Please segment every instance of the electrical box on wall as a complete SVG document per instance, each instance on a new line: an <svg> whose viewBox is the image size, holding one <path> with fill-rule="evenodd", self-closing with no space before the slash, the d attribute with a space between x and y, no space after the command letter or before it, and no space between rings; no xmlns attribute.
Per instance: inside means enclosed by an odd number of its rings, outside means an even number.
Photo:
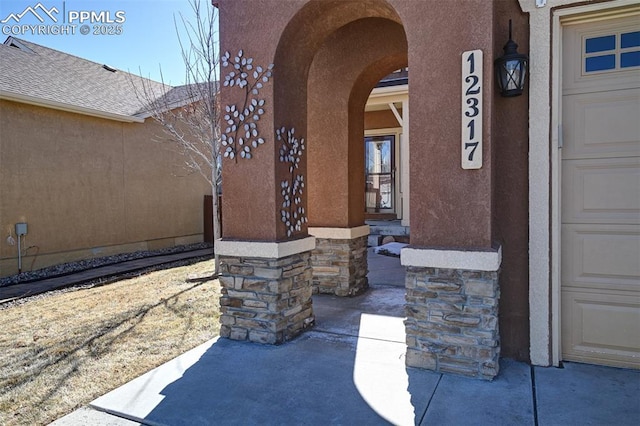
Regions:
<svg viewBox="0 0 640 426"><path fill-rule="evenodd" d="M25 235L27 234L27 223L16 223L15 226L15 231L18 236Z"/></svg>

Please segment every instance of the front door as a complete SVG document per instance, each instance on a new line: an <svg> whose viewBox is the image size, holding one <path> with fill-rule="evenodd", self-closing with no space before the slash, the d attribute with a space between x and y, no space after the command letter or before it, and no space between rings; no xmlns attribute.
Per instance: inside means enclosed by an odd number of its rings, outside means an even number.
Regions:
<svg viewBox="0 0 640 426"><path fill-rule="evenodd" d="M564 142L562 149L561 267L562 359L608 365L640 368L640 18L635 16L565 25L563 39L563 76L562 123Z"/></svg>
<svg viewBox="0 0 640 426"><path fill-rule="evenodd" d="M385 135L383 136L371 136L365 138L365 160L366 186L365 190L366 202L366 209L367 213L395 213L395 135Z"/></svg>

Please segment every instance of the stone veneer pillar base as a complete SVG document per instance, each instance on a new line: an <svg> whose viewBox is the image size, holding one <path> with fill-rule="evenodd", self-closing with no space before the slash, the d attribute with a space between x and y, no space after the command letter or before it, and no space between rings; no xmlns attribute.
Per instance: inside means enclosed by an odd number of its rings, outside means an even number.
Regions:
<svg viewBox="0 0 640 426"><path fill-rule="evenodd" d="M312 307L312 288L311 284L312 272L310 263L311 249L316 245L313 237L302 240L280 243L217 241L216 248L220 261L220 281L222 285L220 329L220 336L234 340L247 340L253 342L269 344L279 344L292 339L305 329L313 326L315 320Z"/></svg>
<svg viewBox="0 0 640 426"><path fill-rule="evenodd" d="M313 293L332 294L338 296L353 296L363 293L368 288L367 239L370 228L366 225L361 227L351 228L309 228L309 234L316 236L316 247L311 254L311 263L313 271Z"/></svg>
<svg viewBox="0 0 640 426"><path fill-rule="evenodd" d="M498 310L499 292L498 277L502 251L488 252L467 252L408 248L402 251L402 264L407 266L406 285L406 339L407 345L406 366L414 367L490 380L498 374L499 366L500 342L498 324ZM431 263L434 267L423 266Z"/></svg>

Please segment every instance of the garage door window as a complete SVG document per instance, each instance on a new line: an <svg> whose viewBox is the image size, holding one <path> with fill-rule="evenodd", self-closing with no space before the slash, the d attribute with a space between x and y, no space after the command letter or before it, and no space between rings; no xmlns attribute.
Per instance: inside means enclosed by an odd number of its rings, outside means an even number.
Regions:
<svg viewBox="0 0 640 426"><path fill-rule="evenodd" d="M585 37L583 45L584 59L584 73L587 74L620 70L640 66L640 31L611 34L594 37Z"/></svg>

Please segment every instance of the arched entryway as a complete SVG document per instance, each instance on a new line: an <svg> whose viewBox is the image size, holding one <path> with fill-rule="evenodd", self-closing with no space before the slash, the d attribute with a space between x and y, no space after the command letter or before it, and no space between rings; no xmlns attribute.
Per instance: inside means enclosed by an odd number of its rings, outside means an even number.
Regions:
<svg viewBox="0 0 640 426"><path fill-rule="evenodd" d="M365 105L372 90L381 78L395 70L406 66L406 39L402 26L395 21L381 18L367 18L353 21L332 33L320 47L309 70L307 101L308 109L308 155L307 159L308 189L309 234L316 236L316 248L312 255L312 264L314 269L313 284L316 291L344 296L353 296L367 289L366 247L369 230L365 223L365 146L363 142Z"/></svg>
<svg viewBox="0 0 640 426"><path fill-rule="evenodd" d="M413 118L409 127L413 141L408 166L411 170L411 243L416 245L402 255L407 271L407 365L490 378L497 372L498 346L497 319L497 273L501 257L492 240L492 187L490 118L483 119L484 168L468 172L460 168L460 99L450 93L460 93L460 56L444 53L483 49L487 57L492 57L492 5L474 1L462 9L396 0L295 0L284 2L221 2L222 47L232 49L223 64L232 67L221 93L227 113L226 148L229 157L223 167L225 228L216 248L221 260L221 280L223 284L221 335L233 339L278 344L292 338L315 321L311 299L314 285L317 290L342 296L356 295L366 289L366 249L368 228L365 224L364 112L368 96L383 76L410 65L413 77L409 102ZM483 80L485 107L490 109L490 73L486 68ZM462 34L449 24L454 19L467 29Z"/></svg>
<svg viewBox="0 0 640 426"><path fill-rule="evenodd" d="M234 156L235 167L225 167L225 193L233 204L252 204L261 197L264 223L257 224L237 221L225 226L221 252L238 253L234 258L222 257L223 283L227 289L223 304L223 336L241 340L277 343L288 340L314 321L310 297L312 290L344 296L357 295L367 288L367 227L364 221L365 203L364 160L364 108L370 93L381 78L393 71L407 66L407 41L400 19L392 7L384 0L365 0L345 2L309 1L289 20L278 40L273 59L274 75L272 86L268 73L259 87L252 84L251 77L262 76L265 66L260 67L243 52L228 57L238 74L252 88L262 89L272 88L272 103L245 91L244 102L240 86L240 107L229 108L229 126L247 126L249 140L252 132L264 134L272 129L275 134L274 146L264 149L268 142L245 151L251 158ZM252 162L262 162L263 172L255 186L244 183L244 187L235 189L237 170ZM261 111L259 119L249 123L235 123L234 111L244 112L247 104ZM230 145L241 154L245 148L239 148L238 137L232 127ZM274 157L260 155L269 149ZM265 290L274 294L262 296Z"/></svg>

